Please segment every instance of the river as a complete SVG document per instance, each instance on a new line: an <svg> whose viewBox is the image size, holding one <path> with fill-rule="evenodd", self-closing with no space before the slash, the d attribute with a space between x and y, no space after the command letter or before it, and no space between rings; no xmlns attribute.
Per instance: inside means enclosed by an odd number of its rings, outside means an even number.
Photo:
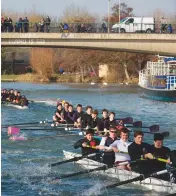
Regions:
<svg viewBox="0 0 176 196"><path fill-rule="evenodd" d="M67 136L35 140L36 138L47 136L56 135L56 131L21 131L26 138L33 138L34 140L23 141L8 141L7 130L3 128L1 134L2 160L2 195L6 196L43 195L64 195L68 196L75 195L133 195L159 195L150 191L143 189L139 186L129 185L102 191L99 190L100 185L113 182L116 180L96 175L86 175L65 179L56 184L50 183L50 179L61 174L79 171L81 169L78 165L71 163L64 164L50 169L47 164L59 161L63 159L63 155L62 150L79 151L73 149L73 143L82 136ZM90 105L99 110L105 108L116 113L116 118L133 117L134 121L142 120L144 126L150 126L154 124L159 124L162 131L170 131L171 136L165 139L164 144L172 149L176 149L176 104L162 102L141 98L138 93L139 87L127 85L111 85L111 86L83 84L42 84L20 83L1 83L2 88L9 88L17 89L29 99L35 101L29 104L29 109L22 110L12 107L1 105L1 125L8 124L30 122L39 121L47 119L51 120L56 108L56 100L59 98L71 102L74 106L79 103L85 106ZM152 144L152 139L151 135L147 135L145 139Z"/></svg>

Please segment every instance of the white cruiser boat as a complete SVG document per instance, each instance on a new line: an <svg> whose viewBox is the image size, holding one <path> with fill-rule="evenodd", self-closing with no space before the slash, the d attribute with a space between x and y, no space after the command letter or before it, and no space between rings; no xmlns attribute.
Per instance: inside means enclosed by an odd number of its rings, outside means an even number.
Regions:
<svg viewBox="0 0 176 196"><path fill-rule="evenodd" d="M138 83L141 88L142 93L144 97L147 97L156 100L167 101L172 102L176 102L176 57L166 57L157 55L155 60L151 61L148 61L146 66L144 69L139 72L139 83Z"/></svg>

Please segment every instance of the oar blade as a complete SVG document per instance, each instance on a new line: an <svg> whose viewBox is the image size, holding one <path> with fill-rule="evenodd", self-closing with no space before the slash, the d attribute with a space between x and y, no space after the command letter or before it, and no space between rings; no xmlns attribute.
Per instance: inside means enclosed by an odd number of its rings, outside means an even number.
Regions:
<svg viewBox="0 0 176 196"><path fill-rule="evenodd" d="M150 126L149 130L150 128L150 132L156 133L154 132L159 132L160 128L159 125L154 125Z"/></svg>
<svg viewBox="0 0 176 196"><path fill-rule="evenodd" d="M133 123L133 126L139 128L137 127L141 128L142 126L142 121L137 121Z"/></svg>
<svg viewBox="0 0 176 196"><path fill-rule="evenodd" d="M122 120L124 125L125 124L133 124L133 118L131 117L126 117L128 118L123 118Z"/></svg>

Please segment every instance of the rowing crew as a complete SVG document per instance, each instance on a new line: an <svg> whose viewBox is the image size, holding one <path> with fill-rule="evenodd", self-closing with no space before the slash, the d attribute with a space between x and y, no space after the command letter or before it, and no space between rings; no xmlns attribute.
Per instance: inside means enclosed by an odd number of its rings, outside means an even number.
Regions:
<svg viewBox="0 0 176 196"><path fill-rule="evenodd" d="M2 90L1 91L1 100L2 102L6 102L14 104L23 106L27 106L28 105L28 101L27 99L24 95L22 96L20 92L16 90L11 89L9 90L4 89Z"/></svg>
<svg viewBox="0 0 176 196"><path fill-rule="evenodd" d="M108 110L107 109L103 109L102 112L102 118L99 118L98 115L98 111L96 110L92 110L92 107L87 105L85 113L84 111L83 113L83 109L81 104L78 104L76 108L76 111L73 110L73 105L72 105L67 102L66 101L63 105L60 101L57 105L57 111L56 109L55 114L53 117L53 121L54 121L56 125L64 123L71 124L78 128L95 128L99 131L104 129L109 130L110 126L117 126L119 130L119 124L123 122L120 122L115 119L115 113L113 112L108 112Z"/></svg>
<svg viewBox="0 0 176 196"><path fill-rule="evenodd" d="M118 165L120 169L130 170L134 171L138 173L147 174L165 169L168 165L172 165L172 162L176 163L173 154L169 148L163 146L163 142L164 138L159 132L154 135L154 143L153 145L143 142L144 135L142 131L138 131L134 132L134 141L132 142L129 141L129 132L127 128L122 128L120 132L120 138L117 137L117 130L115 127L111 127L110 130L109 135L105 137L102 137L101 141L96 138L92 135L94 134L93 130L89 129L86 131L86 135L84 139L78 140L74 145L74 149L81 147L83 155L88 154L97 153L95 160L100 160L100 155L98 154L99 150L104 150L103 163L104 163L110 166L114 165ZM166 174L159 177L165 180L168 180L169 176Z"/></svg>

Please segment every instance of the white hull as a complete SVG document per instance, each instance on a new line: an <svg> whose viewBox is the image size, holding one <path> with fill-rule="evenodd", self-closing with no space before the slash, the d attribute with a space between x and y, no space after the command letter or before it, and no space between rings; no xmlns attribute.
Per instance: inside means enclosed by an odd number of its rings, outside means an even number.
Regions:
<svg viewBox="0 0 176 196"><path fill-rule="evenodd" d="M29 109L29 107L27 106L23 106L12 104L8 103L10 104L6 104L6 106L10 106L18 109Z"/></svg>
<svg viewBox="0 0 176 196"><path fill-rule="evenodd" d="M171 183L163 180L161 180L151 177L152 178L148 178L140 182L132 182L135 184L141 185L142 187L158 192L172 193L176 193L176 185L175 183ZM103 171L97 171L99 174L104 175L110 177L119 179L120 181L124 181L139 176L139 174L134 172L129 171L115 168L113 168ZM103 164L96 161L84 158L76 162L76 163L80 164L80 166L87 169L91 169L102 166ZM66 151L63 151L64 155L66 159L70 159L76 156L82 156L79 154Z"/></svg>

